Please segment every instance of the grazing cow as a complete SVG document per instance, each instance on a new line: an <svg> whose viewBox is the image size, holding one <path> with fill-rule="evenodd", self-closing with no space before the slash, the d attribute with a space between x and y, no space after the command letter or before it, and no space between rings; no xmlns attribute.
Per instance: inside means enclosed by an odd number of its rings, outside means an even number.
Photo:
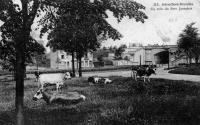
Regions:
<svg viewBox="0 0 200 125"><path fill-rule="evenodd" d="M139 78L143 77L144 79L144 81L145 83L147 78L148 82L150 82L150 78L149 78L152 74L156 74L155 71L157 69L155 69L148 67L144 68L138 67L140 68L135 69L137 68L132 68L132 72L131 76L137 81L137 76L141 77Z"/></svg>
<svg viewBox="0 0 200 125"><path fill-rule="evenodd" d="M47 84L54 84L56 85L56 89L58 93L58 89L62 86L64 85L64 81L67 79L70 79L71 78L69 73L68 72L64 74L64 73L47 74L43 74L39 75L39 80L38 84L39 82L38 86L42 85L41 86L41 89L43 89L44 85Z"/></svg>
<svg viewBox="0 0 200 125"><path fill-rule="evenodd" d="M85 96L80 94L76 92L68 92L64 94L61 94L55 93L52 95L49 94L42 89L41 89L37 91L33 98L34 101L36 101L40 99L44 99L44 102L45 100L47 104L57 103L68 104L68 105L71 104L76 104L82 101L85 101L86 97Z"/></svg>

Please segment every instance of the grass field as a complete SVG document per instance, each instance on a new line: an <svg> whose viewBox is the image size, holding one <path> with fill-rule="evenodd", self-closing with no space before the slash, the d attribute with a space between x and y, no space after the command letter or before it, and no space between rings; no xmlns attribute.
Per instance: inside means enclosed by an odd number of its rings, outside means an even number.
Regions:
<svg viewBox="0 0 200 125"><path fill-rule="evenodd" d="M24 100L25 106L24 112L26 125L134 125L132 124L146 125L196 125L200 123L200 88L197 83L182 81L176 81L160 79L152 79L152 83L143 83L142 81L136 82L130 78L118 77L111 77L111 79L114 80L112 84L104 85L89 85L86 78L77 78L67 81L66 82L62 90L63 93L69 91L76 91L86 96L86 101L73 106L55 104L51 105L48 105L42 100L36 102L31 99L37 90L37 84L32 80L25 80L25 96ZM0 125L10 125L14 124L14 82L2 82L0 85Z"/></svg>
<svg viewBox="0 0 200 125"><path fill-rule="evenodd" d="M168 72L170 73L179 74L183 74L196 75L200 75L200 66L190 66L188 67L183 67L174 69L170 71Z"/></svg>

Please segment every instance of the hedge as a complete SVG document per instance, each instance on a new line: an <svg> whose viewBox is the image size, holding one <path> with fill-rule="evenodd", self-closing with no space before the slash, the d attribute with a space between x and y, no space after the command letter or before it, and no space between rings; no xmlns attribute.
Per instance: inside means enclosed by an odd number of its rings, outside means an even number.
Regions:
<svg viewBox="0 0 200 125"><path fill-rule="evenodd" d="M179 68L169 71L169 73L178 74L182 74L195 75L200 75L200 66L191 66L187 67L183 67Z"/></svg>

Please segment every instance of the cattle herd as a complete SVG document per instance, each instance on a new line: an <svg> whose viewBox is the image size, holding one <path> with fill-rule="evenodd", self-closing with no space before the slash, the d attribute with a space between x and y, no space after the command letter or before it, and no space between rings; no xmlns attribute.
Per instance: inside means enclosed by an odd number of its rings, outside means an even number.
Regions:
<svg viewBox="0 0 200 125"><path fill-rule="evenodd" d="M46 74L42 74L38 71L37 70L34 74L36 78L36 82L38 82L38 87L40 88L35 95L34 94L33 100L44 99L48 104L52 103L61 102L66 104L70 104L72 102L78 103L79 102L86 99L86 98L84 95L80 94L77 92L68 92L64 94L59 93L59 91L64 84L65 81L70 79L73 77L72 73L68 72L64 73L58 73ZM150 76L153 74L155 74L156 69L154 69L154 67L149 66L147 67L132 67L131 70L131 77L136 81L138 81L138 78L143 78L143 81L146 82L150 82ZM88 81L89 85L100 84L110 84L114 82L110 79L106 77L93 76L89 76L91 77L88 77ZM57 91L56 93L52 95L46 92L44 88L44 85L56 85L56 89Z"/></svg>

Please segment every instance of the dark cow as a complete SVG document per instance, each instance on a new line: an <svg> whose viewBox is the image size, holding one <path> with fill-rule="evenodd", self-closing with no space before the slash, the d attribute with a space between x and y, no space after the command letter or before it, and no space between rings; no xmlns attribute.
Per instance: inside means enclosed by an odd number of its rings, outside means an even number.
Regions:
<svg viewBox="0 0 200 125"><path fill-rule="evenodd" d="M131 76L137 81L137 76L141 77L139 78L143 77L144 79L144 81L145 83L147 78L148 82L150 82L150 78L149 78L152 74L156 74L155 71L157 69L154 69L150 67L145 67L147 68L143 67L139 67L137 68L132 68L132 72Z"/></svg>

